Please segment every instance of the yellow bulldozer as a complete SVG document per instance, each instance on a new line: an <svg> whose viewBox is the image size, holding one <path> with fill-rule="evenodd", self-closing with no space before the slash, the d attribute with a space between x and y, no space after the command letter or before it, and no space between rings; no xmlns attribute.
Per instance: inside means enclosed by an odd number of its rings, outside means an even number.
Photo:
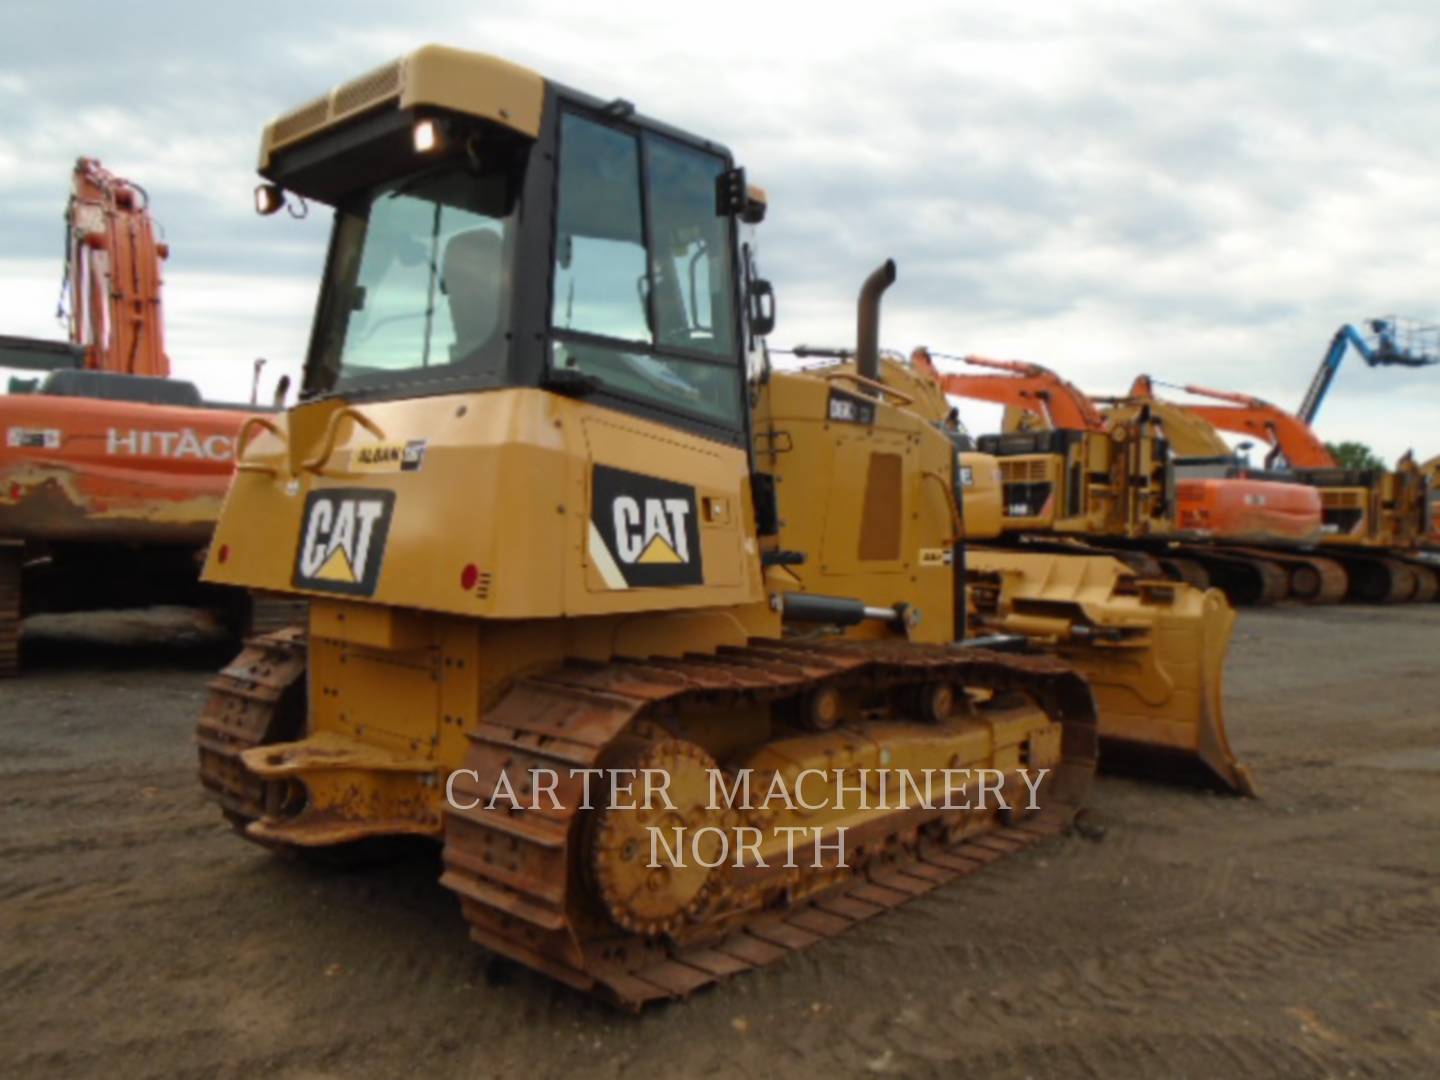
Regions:
<svg viewBox="0 0 1440 1080"><path fill-rule="evenodd" d="M567 984L637 1007L773 961L1067 827L1086 799L1100 744L1198 763L1221 785L1253 790L1225 742L1219 680L1233 615L1218 593L1138 578L1113 559L983 551L1001 524L995 459L959 451L945 427L946 402L878 360L879 296L895 275L888 262L861 289L856 359L808 371L775 371L764 350L775 307L747 237L767 205L724 148L491 57L430 45L281 116L264 130L256 208L268 214L301 199L334 207L333 231L298 405L249 426L204 572L209 579L308 599L308 625L258 637L215 679L198 728L201 782L239 833L272 849L319 852L386 837L426 837L443 845L443 885L457 896L475 941Z"/></svg>

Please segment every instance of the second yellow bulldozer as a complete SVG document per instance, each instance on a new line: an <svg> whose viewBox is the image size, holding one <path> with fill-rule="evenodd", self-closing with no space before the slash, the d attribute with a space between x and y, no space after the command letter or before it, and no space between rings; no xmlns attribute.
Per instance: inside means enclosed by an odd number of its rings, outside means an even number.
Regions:
<svg viewBox="0 0 1440 1080"><path fill-rule="evenodd" d="M874 344L887 265L862 290L858 361L811 372L772 371L763 352L774 304L744 236L766 207L726 149L493 58L431 45L277 118L264 132L256 207L270 213L298 197L335 207L334 229L299 404L246 440L206 565L207 579L307 598L308 625L255 639L214 682L198 731L201 780L235 828L253 842L290 851L320 851L375 838L415 835L443 844L444 874L477 942L570 985L637 1007L776 960L1066 827L1085 801L1101 737L1199 760L1225 785L1250 790L1225 743L1218 681L1232 617L1222 598L1175 583L1142 581L1110 559L984 553L974 542L1000 525L995 460L957 452L935 402L886 377Z"/></svg>

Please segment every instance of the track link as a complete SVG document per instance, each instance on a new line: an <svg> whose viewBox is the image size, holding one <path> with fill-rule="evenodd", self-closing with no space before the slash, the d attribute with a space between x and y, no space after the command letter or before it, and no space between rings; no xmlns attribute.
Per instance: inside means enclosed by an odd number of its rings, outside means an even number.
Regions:
<svg viewBox="0 0 1440 1080"><path fill-rule="evenodd" d="M21 612L22 557L23 547L16 543L0 543L0 678L19 675L19 636Z"/></svg>
<svg viewBox="0 0 1440 1080"><path fill-rule="evenodd" d="M244 767L239 754L256 746L297 737L305 722L305 689L306 655L304 631L298 627L250 638L240 653L209 684L209 696L196 730L200 779L206 794L220 805L226 816L239 831L265 813L265 785Z"/></svg>
<svg viewBox="0 0 1440 1080"><path fill-rule="evenodd" d="M1061 762L1046 807L1031 821L945 838L939 809L926 822L910 817L865 842L865 859L820 881L789 881L782 890L697 930L648 938L625 932L596 911L582 863L587 819L575 780L557 790L563 809L447 809L442 883L458 895L474 941L581 990L597 992L633 1009L658 999L682 997L713 982L772 962L1066 828L1087 794L1097 752L1095 707L1087 684L1066 665L1050 658L1020 657L959 648L868 643L794 644L776 641L685 660L618 661L607 665L575 664L517 682L476 730L464 765L480 778L468 786L455 777L455 795L485 800L503 779L524 799L532 769L597 768L620 740L637 738L666 719L701 711L714 715L767 705L828 685L896 689L942 680L967 687L1026 694L1061 726Z"/></svg>

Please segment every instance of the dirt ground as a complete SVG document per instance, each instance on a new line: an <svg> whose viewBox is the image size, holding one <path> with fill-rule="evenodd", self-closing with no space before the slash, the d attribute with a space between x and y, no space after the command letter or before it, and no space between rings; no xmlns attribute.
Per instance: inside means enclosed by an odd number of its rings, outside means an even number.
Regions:
<svg viewBox="0 0 1440 1080"><path fill-rule="evenodd" d="M423 852L395 866L329 872L278 860L232 837L196 786L191 735L207 672L149 658L143 670L112 656L97 666L52 664L0 688L0 1068L6 1075L225 1076L854 1076L1432 1076L1440 1045L1440 606L1250 611L1241 616L1227 671L1230 738L1264 788L1260 802L1111 778L1096 785L1103 840L1065 837L946 887L781 964L633 1019L513 966L494 963L468 942L453 899L436 884L438 858Z"/></svg>

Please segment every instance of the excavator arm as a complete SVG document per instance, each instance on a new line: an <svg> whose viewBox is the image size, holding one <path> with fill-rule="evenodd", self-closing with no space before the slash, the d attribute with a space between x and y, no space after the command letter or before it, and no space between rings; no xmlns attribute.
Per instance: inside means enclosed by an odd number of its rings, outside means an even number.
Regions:
<svg viewBox="0 0 1440 1080"><path fill-rule="evenodd" d="M1233 405L1205 405L1185 406L1191 412L1221 430L1251 435L1264 441L1282 455L1292 468L1332 468L1336 466L1334 458L1309 426L1291 414L1263 400L1209 390L1201 387L1188 386L1184 389L1190 393L1234 401Z"/></svg>
<svg viewBox="0 0 1440 1080"><path fill-rule="evenodd" d="M1106 430L1104 417L1083 391L1048 368L1028 362L995 360L977 356L963 357L966 364L1007 373L1002 375L941 372L935 366L928 350L922 347L914 350L911 356L911 366L928 375L945 394L987 401L1031 413L1039 417L1044 428L1050 430L1076 430L1102 432Z"/></svg>
<svg viewBox="0 0 1440 1080"><path fill-rule="evenodd" d="M71 341L85 349L85 368L131 375L169 376L169 361L164 349L161 301L161 263L168 255L168 246L157 239L155 224L148 211L148 195L138 184L115 177L94 158L78 158L72 176L72 194L66 209L66 281L70 303L69 330Z"/></svg>
<svg viewBox="0 0 1440 1080"><path fill-rule="evenodd" d="M1206 422L1214 428L1259 439L1273 448L1272 459L1277 453L1285 458L1291 468L1335 468L1336 462L1324 444L1309 426L1297 417L1264 400L1246 395L1191 385L1178 387L1188 394L1206 397L1225 403L1219 405L1174 403L1174 407ZM1149 376L1140 376L1131 387L1131 398L1153 400L1153 384Z"/></svg>

